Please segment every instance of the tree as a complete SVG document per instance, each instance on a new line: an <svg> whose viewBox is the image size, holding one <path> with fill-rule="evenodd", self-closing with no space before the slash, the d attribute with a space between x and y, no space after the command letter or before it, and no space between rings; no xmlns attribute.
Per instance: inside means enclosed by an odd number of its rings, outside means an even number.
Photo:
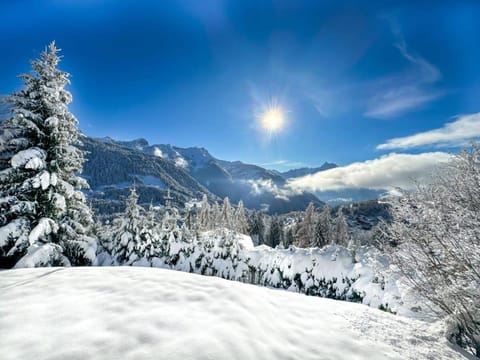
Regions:
<svg viewBox="0 0 480 360"><path fill-rule="evenodd" d="M233 230L233 213L231 205L228 197L225 197L223 201L223 202L221 210L221 226L225 227L228 229Z"/></svg>
<svg viewBox="0 0 480 360"><path fill-rule="evenodd" d="M243 234L247 234L248 232L248 221L246 216L245 211L244 205L242 200L240 200L236 209L234 218L235 226L235 231L236 231Z"/></svg>
<svg viewBox="0 0 480 360"><path fill-rule="evenodd" d="M311 245L313 247L323 247L331 242L332 230L330 213L331 209L326 203L322 209L317 219L315 226L313 242Z"/></svg>
<svg viewBox="0 0 480 360"><path fill-rule="evenodd" d="M309 247L313 239L314 231L314 213L315 209L313 204L311 201L305 210L303 219L300 223L296 235L296 246L304 248Z"/></svg>
<svg viewBox="0 0 480 360"><path fill-rule="evenodd" d="M201 203L199 217L198 215L199 228L204 231L210 229L211 225L211 211L207 196L208 195L204 194Z"/></svg>
<svg viewBox="0 0 480 360"><path fill-rule="evenodd" d="M264 218L263 213L257 210L255 210L252 214L250 218L250 222L249 233L250 234L255 245L260 245L264 243L265 241L264 237L265 227Z"/></svg>
<svg viewBox="0 0 480 360"><path fill-rule="evenodd" d="M274 248L278 245L283 242L283 230L281 222L278 216L277 217L276 215L272 217L270 227L266 241L267 245L268 245L273 248Z"/></svg>
<svg viewBox="0 0 480 360"><path fill-rule="evenodd" d="M142 215L143 209L137 204L138 200L138 195L134 186L131 186L130 193L126 201L126 207L124 215L119 219L116 220L112 236L113 238L113 256L116 260L118 264L123 264L130 265L141 258L146 254L142 251L145 247L144 240L141 235L143 228L145 218Z"/></svg>
<svg viewBox="0 0 480 360"><path fill-rule="evenodd" d="M453 325L450 331L450 338L480 358L480 167L480 145L476 144L471 149L455 156L451 162L438 170L427 184L417 185L416 191L402 191L401 197L392 197L388 201L391 207L392 223L387 229L390 244L396 245L392 250L392 259L414 291L428 301L440 317L448 316Z"/></svg>
<svg viewBox="0 0 480 360"><path fill-rule="evenodd" d="M334 221L334 225L332 237L334 243L338 245L348 246L350 239L347 222L343 213L343 207L339 207Z"/></svg>
<svg viewBox="0 0 480 360"><path fill-rule="evenodd" d="M16 266L87 265L95 262L96 240L91 234L92 215L81 189L88 188L86 181L77 175L83 170L84 154L77 146L81 144L77 118L68 111L68 105L72 100L72 96L64 87L69 84L69 74L56 68L61 58L53 41L37 60L31 62L33 73L21 75L25 87L4 99L11 110L11 115L1 123L0 158L0 196L1 200L0 235L0 263L12 265L21 258Z"/></svg>

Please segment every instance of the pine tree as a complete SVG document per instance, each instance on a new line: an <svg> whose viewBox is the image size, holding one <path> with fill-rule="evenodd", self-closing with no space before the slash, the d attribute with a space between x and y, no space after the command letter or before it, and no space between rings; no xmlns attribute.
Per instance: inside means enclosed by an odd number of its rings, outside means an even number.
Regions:
<svg viewBox="0 0 480 360"><path fill-rule="evenodd" d="M269 232L267 238L267 243L270 247L275 248L276 246L281 244L283 240L283 230L282 225L278 216L273 216L271 220Z"/></svg>
<svg viewBox="0 0 480 360"><path fill-rule="evenodd" d="M344 246L348 246L350 240L350 236L348 230L348 225L344 216L342 207L339 207L336 216L334 224L333 235L333 239L334 243L340 245Z"/></svg>
<svg viewBox="0 0 480 360"><path fill-rule="evenodd" d="M235 230L240 233L245 234L249 233L248 232L248 221L246 216L245 211L244 205L242 200L240 200L238 204L237 208L235 212L235 220L234 218L235 224Z"/></svg>
<svg viewBox="0 0 480 360"><path fill-rule="evenodd" d="M122 264L131 265L134 261L138 260L144 256L142 240L141 234L143 229L144 221L142 214L143 209L137 204L138 200L138 195L134 186L131 186L130 193L126 201L126 208L123 217L117 220L112 234L113 240L113 256L116 260L118 264Z"/></svg>
<svg viewBox="0 0 480 360"><path fill-rule="evenodd" d="M202 199L199 216L198 217L198 221L200 230L204 231L210 229L211 227L211 211L207 196L208 195L204 194Z"/></svg>
<svg viewBox="0 0 480 360"><path fill-rule="evenodd" d="M331 222L330 212L330 208L328 205L324 205L317 219L315 226L313 243L310 245L313 247L323 247L329 243L332 235Z"/></svg>
<svg viewBox="0 0 480 360"><path fill-rule="evenodd" d="M265 241L264 235L265 231L265 226L263 213L257 210L255 211L254 211L250 219L251 225L250 223L250 228L249 232L255 245L260 245L264 243Z"/></svg>
<svg viewBox="0 0 480 360"><path fill-rule="evenodd" d="M69 74L56 68L61 58L53 41L37 60L31 62L33 73L20 75L25 84L23 89L5 98L11 110L11 116L2 122L0 146L1 159L0 188L0 207L2 215L0 219L0 262L7 262L11 265L23 256L27 255L17 266L82 265L92 264L95 260L96 239L91 236L92 216L81 189L89 187L86 181L76 175L82 171L85 154L76 146L81 145L77 119L68 111L68 105L72 100L72 96L64 87L69 84Z"/></svg>
<svg viewBox="0 0 480 360"><path fill-rule="evenodd" d="M210 214L210 229L215 229L221 227L223 224L222 219L222 215L220 207L217 201L215 201L211 209Z"/></svg>
<svg viewBox="0 0 480 360"><path fill-rule="evenodd" d="M221 210L221 226L231 230L233 230L233 213L231 205L228 197L225 197L223 201L222 207Z"/></svg>
<svg viewBox="0 0 480 360"><path fill-rule="evenodd" d="M315 209L313 204L314 203L310 202L305 211L303 219L299 225L296 235L296 246L305 248L309 247L313 239L314 231L314 213Z"/></svg>

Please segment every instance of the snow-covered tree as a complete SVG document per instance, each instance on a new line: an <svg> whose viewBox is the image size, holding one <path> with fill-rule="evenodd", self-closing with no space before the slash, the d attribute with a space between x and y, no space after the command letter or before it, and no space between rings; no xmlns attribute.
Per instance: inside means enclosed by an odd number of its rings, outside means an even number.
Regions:
<svg viewBox="0 0 480 360"><path fill-rule="evenodd" d="M92 215L81 190L88 187L86 181L76 175L82 171L84 159L83 152L76 146L81 145L77 119L68 111L68 105L72 100L72 96L64 87L69 84L69 74L56 68L61 58L53 41L37 60L31 62L33 73L20 75L24 83L24 88L5 98L12 114L1 123L0 155L1 160L0 177L0 210L0 261L11 265L23 256L16 266L84 265L95 263L96 239L91 236Z"/></svg>
<svg viewBox="0 0 480 360"><path fill-rule="evenodd" d="M204 194L201 202L200 211L198 218L198 223L199 229L204 231L210 229L211 227L211 211L207 196L208 195Z"/></svg>
<svg viewBox="0 0 480 360"><path fill-rule="evenodd" d="M343 212L343 208L339 207L334 221L334 225L333 230L332 239L334 243L339 245L346 246L349 244L350 238L348 226Z"/></svg>
<svg viewBox="0 0 480 360"><path fill-rule="evenodd" d="M310 202L305 211L304 216L302 220L299 225L296 235L296 242L297 246L305 248L310 246L314 236L314 213L315 209L313 204L314 203Z"/></svg>
<svg viewBox="0 0 480 360"><path fill-rule="evenodd" d="M222 218L222 214L221 209L217 201L215 201L212 206L211 208L210 215L210 227L211 229L215 229L222 226L223 225Z"/></svg>
<svg viewBox="0 0 480 360"><path fill-rule="evenodd" d="M282 224L278 216L272 216L269 231L267 235L266 244L274 248L282 243L283 243L283 229Z"/></svg>
<svg viewBox="0 0 480 360"><path fill-rule="evenodd" d="M114 245L113 246L113 256L117 263L122 265L123 264L130 265L134 262L142 258L145 254L144 252L145 246L144 240L141 235L144 227L144 216L142 215L143 209L137 204L138 200L138 195L134 186L131 186L130 193L126 201L126 207L124 215L115 221L112 237Z"/></svg>
<svg viewBox="0 0 480 360"><path fill-rule="evenodd" d="M222 226L228 229L233 230L234 226L233 225L233 211L228 197L225 197L223 201L223 202L221 210L221 226Z"/></svg>
<svg viewBox="0 0 480 360"><path fill-rule="evenodd" d="M250 234L255 245L259 245L264 243L265 241L265 235L264 237L265 230L265 226L264 217L262 212L256 210L252 214L250 218L249 234Z"/></svg>
<svg viewBox="0 0 480 360"><path fill-rule="evenodd" d="M313 241L311 245L313 247L323 247L331 242L332 231L331 226L330 208L327 204L323 206L322 210L318 216L315 226L314 232L314 236Z"/></svg>
<svg viewBox="0 0 480 360"><path fill-rule="evenodd" d="M389 200L392 216L391 226L388 230L389 243L394 245L392 257L395 263L414 290L434 305L433 309L441 316L448 315L452 324L450 335L452 339L480 358L480 168L480 145L476 144L470 151L465 151L458 155L447 165L441 168L434 175L430 183L418 185L416 191L408 192L404 191L401 197L393 197Z"/></svg>
<svg viewBox="0 0 480 360"><path fill-rule="evenodd" d="M248 221L246 216L245 211L244 205L242 200L240 200L237 207L235 211L234 221L235 225L235 231L236 231L243 234L248 234Z"/></svg>

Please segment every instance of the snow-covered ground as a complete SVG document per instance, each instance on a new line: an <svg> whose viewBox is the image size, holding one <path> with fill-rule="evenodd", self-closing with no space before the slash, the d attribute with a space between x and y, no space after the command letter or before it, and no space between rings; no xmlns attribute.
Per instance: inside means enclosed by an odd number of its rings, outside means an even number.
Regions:
<svg viewBox="0 0 480 360"><path fill-rule="evenodd" d="M386 313L363 305L308 296L281 290L275 290L222 279L163 269L127 267L86 267L82 268L46 268L9 270L0 272L0 356L2 360L37 359L251 359L463 359L461 355L450 347L441 332L442 324L431 324Z"/></svg>

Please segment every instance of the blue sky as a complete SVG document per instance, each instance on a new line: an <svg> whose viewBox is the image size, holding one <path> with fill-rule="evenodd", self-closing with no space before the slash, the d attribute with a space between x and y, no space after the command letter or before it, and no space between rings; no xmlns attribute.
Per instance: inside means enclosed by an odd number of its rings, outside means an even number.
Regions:
<svg viewBox="0 0 480 360"><path fill-rule="evenodd" d="M0 59L0 94L8 94L22 86L16 75L29 70L28 59L35 58L50 40L55 40L65 56L60 66L72 74L70 89L74 97L71 109L79 120L82 131L91 136L110 136L117 139L145 138L152 143L168 143L179 146L203 146L218 158L248 162L282 170L305 165L314 166L327 161L347 166L352 163L389 157L396 162L394 153L421 154L455 151L457 146L480 134L479 100L480 96L480 3L473 1L288 1L280 0L260 1L196 0L128 1L58 0L54 1L1 1L0 6L0 43L3 50ZM258 113L272 100L284 108L286 127L274 134L268 134L259 127Z"/></svg>

